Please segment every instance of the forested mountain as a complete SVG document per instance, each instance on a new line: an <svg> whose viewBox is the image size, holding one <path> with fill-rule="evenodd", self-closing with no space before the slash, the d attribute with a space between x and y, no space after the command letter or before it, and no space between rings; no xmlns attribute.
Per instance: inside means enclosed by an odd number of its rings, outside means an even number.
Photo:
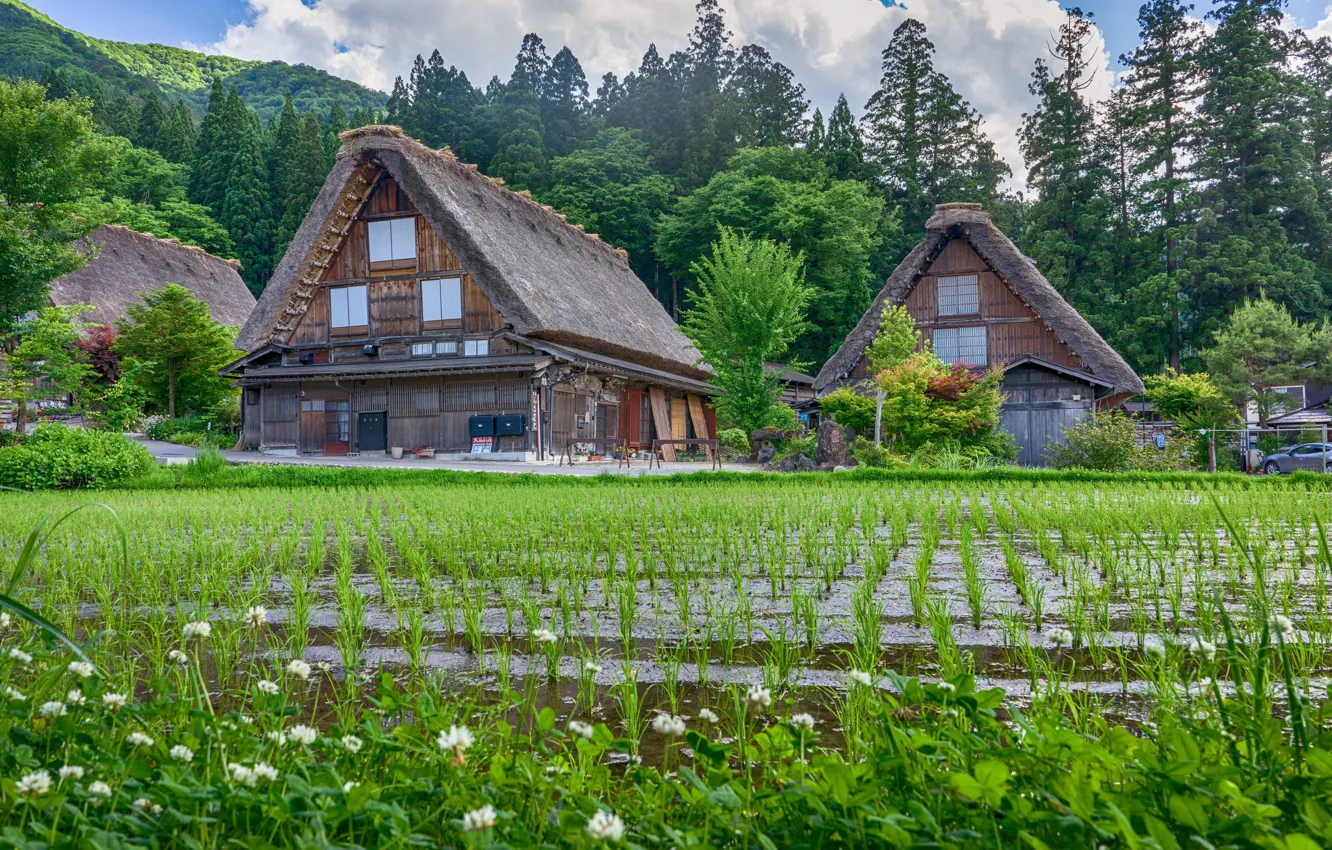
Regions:
<svg viewBox="0 0 1332 850"><path fill-rule="evenodd" d="M694 267L723 225L786 243L804 256L806 280L814 289L807 330L792 348L798 359L814 369L839 345L887 274L920 237L935 202L980 201L1073 305L1141 372L1193 365L1242 299L1265 293L1305 322L1323 318L1332 304L1332 44L1289 29L1281 0L1212 0L1205 29L1184 0L1148 0L1140 9L1140 45L1122 60L1128 71L1109 103L1089 102L1091 20L1072 9L1045 56L1032 56L1032 107L1019 132L1027 189L1021 196L1005 189L1012 168L997 157L983 120L938 64L925 25L908 18L883 48L880 85L866 103L811 104L791 71L759 45L734 43L717 0L700 0L686 48L666 56L647 44L637 71L592 82L569 47L549 48L537 33L524 37L509 78L474 81L436 50L399 77L387 99L314 70L88 40L9 0L0 0L0 73L44 81L48 98L90 97L97 128L123 149L104 194L122 222L240 258L245 281L260 292L328 171L341 129L375 121L397 124L424 143L452 151L628 251L632 267L676 316L690 305Z"/></svg>
<svg viewBox="0 0 1332 850"><path fill-rule="evenodd" d="M267 119L281 110L286 94L290 91L298 110L325 113L336 103L347 112L381 109L386 97L382 94L308 66L273 62L246 61L155 44L142 45L100 40L69 30L18 0L0 0L0 77L42 80L56 74L68 85L86 93L99 86L140 96L153 90L166 99L184 101L193 111L202 112L206 107L211 80L219 77L229 86L235 86L245 104Z"/></svg>

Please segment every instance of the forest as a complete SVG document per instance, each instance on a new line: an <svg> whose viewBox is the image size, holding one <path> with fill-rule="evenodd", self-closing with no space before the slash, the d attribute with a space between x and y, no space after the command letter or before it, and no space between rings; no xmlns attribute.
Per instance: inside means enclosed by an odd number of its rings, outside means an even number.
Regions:
<svg viewBox="0 0 1332 850"><path fill-rule="evenodd" d="M1139 44L1121 59L1127 70L1108 102L1090 102L1092 19L1073 8L1043 56L1033 56L1030 89L1035 103L1019 130L1026 190L1015 192L1012 168L998 157L982 117L951 82L922 23L907 18L883 50L881 83L866 103L815 107L790 70L758 44L736 44L718 0L700 0L686 49L666 56L649 44L637 72L592 83L570 48L547 46L537 33L524 37L510 77L477 84L436 50L398 78L382 108L332 93L273 101L273 78L256 90L254 76L213 74L207 99L171 95L169 86L131 86L52 64L39 71L49 98L88 97L98 132L117 138L120 156L104 190L123 223L240 259L246 283L259 293L330 169L342 129L372 122L394 123L433 147L445 146L515 190L523 189L629 253L634 269L677 318L697 289L693 268L725 226L786 244L804 256L806 281L814 290L806 327L793 348L793 360L814 369L840 344L886 276L918 239L935 202L981 201L1059 290L1141 372L1193 367L1243 299L1267 296L1304 322L1322 318L1332 295L1332 42L1289 29L1281 0L1218 0L1204 10L1178 0L1151 0L1141 7Z"/></svg>

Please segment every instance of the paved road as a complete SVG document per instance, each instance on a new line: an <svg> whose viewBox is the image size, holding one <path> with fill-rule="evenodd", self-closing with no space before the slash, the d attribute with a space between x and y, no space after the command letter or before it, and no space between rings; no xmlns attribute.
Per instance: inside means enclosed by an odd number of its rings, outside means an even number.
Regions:
<svg viewBox="0 0 1332 850"><path fill-rule="evenodd" d="M397 460L382 456L348 457L329 457L317 456L285 457L267 456L257 452L223 451L229 463L237 464L308 465L350 467L403 469L407 470L438 469L508 473L512 474L531 473L551 475L592 476L603 474L638 476L643 475L667 475L711 470L710 463L664 463L661 469L649 469L646 461L635 461L631 467L617 469L615 462L601 463L578 463L572 466L559 466L554 462L464 461L420 460L410 456ZM192 448L164 442L141 439L140 441L161 464L185 464L196 452ZM757 468L752 465L731 464L725 468L729 471L751 471Z"/></svg>

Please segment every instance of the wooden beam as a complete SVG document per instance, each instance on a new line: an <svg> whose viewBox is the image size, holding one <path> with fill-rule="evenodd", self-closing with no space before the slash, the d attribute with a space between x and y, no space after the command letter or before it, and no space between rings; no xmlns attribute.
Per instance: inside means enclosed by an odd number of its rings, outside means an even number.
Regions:
<svg viewBox="0 0 1332 850"><path fill-rule="evenodd" d="M702 403L699 395L691 393L687 395L688 410L693 423L697 438L702 439L713 439L713 435L709 434L708 427Z"/></svg>
<svg viewBox="0 0 1332 850"><path fill-rule="evenodd" d="M666 440L674 439L664 389L657 387L649 387L650 404L657 438ZM669 462L677 461L676 447L672 445L665 445L661 447L662 457Z"/></svg>

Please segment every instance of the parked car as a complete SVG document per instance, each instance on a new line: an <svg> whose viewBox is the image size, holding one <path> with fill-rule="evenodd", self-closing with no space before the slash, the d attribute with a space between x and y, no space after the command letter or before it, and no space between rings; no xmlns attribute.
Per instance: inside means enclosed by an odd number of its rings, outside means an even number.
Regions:
<svg viewBox="0 0 1332 850"><path fill-rule="evenodd" d="M1267 474L1286 474L1299 470L1317 471L1332 470L1332 443L1310 443L1287 448L1266 456L1262 464L1262 471Z"/></svg>

